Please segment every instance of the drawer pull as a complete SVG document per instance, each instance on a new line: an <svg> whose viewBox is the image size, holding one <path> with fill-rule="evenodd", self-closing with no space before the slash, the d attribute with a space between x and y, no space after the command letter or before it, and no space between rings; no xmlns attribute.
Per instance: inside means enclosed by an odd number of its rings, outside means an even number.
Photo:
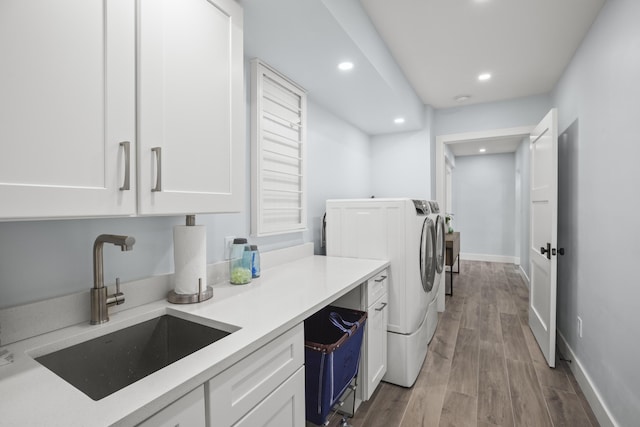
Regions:
<svg viewBox="0 0 640 427"><path fill-rule="evenodd" d="M162 172L161 151L161 147L155 147L150 149L156 156L156 182L155 186L150 190L153 192L162 192Z"/></svg>
<svg viewBox="0 0 640 427"><path fill-rule="evenodd" d="M379 308L375 308L376 311L382 311L387 305L387 304L385 301Z"/></svg>
<svg viewBox="0 0 640 427"><path fill-rule="evenodd" d="M130 190L130 149L130 141L124 141L119 144L123 148L124 154L124 181L123 185L118 189L121 191L126 191Z"/></svg>
<svg viewBox="0 0 640 427"><path fill-rule="evenodd" d="M375 282L379 283L385 280L388 277L385 275L381 276L379 277L381 278L375 279Z"/></svg>

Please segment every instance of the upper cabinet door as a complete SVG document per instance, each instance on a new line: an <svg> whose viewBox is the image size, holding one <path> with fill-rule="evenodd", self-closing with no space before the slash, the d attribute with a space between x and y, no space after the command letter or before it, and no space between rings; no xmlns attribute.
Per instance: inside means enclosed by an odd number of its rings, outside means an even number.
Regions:
<svg viewBox="0 0 640 427"><path fill-rule="evenodd" d="M0 4L0 124L0 215L1 219L49 217L125 215L135 214L135 4L129 0L3 0ZM124 184L127 172L131 174L128 187Z"/></svg>
<svg viewBox="0 0 640 427"><path fill-rule="evenodd" d="M138 65L138 134L139 138L138 213L143 214L172 214L240 211L244 202L245 160L243 73L242 8L234 0L139 0Z"/></svg>

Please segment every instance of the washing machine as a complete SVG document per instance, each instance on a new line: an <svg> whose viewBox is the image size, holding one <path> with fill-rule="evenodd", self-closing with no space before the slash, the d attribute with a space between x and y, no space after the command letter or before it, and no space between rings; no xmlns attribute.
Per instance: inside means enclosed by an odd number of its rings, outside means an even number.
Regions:
<svg viewBox="0 0 640 427"><path fill-rule="evenodd" d="M360 258L385 259L390 261L389 278L389 321L387 327L387 371L382 381L406 387L413 385L426 357L430 338L436 325L430 325L427 316L428 305L434 301L436 286L436 230L428 201L408 199L351 199L347 200L327 200L326 205L326 233L327 255Z"/></svg>
<svg viewBox="0 0 640 427"><path fill-rule="evenodd" d="M439 205L437 201L428 201L430 213L428 216L432 222L434 227L434 242L433 261L435 272L432 290L429 295L430 298L427 311L427 318L428 332L427 330L428 343L432 339L436 329L438 321L438 317L437 312L445 310L440 308L444 302L444 296L441 290L444 290L446 248L445 244L446 222L445 213L440 211Z"/></svg>

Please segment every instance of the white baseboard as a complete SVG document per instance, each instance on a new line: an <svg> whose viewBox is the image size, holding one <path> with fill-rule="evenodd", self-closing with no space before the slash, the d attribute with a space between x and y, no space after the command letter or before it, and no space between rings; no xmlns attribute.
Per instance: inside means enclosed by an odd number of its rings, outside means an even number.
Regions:
<svg viewBox="0 0 640 427"><path fill-rule="evenodd" d="M485 254L459 253L461 260L478 261L504 263L519 264L519 257L497 255Z"/></svg>
<svg viewBox="0 0 640 427"><path fill-rule="evenodd" d="M606 405L592 380L560 331L558 329L557 334L557 347L559 352L566 358L571 360L569 366L597 419L602 427L618 427L619 425Z"/></svg>

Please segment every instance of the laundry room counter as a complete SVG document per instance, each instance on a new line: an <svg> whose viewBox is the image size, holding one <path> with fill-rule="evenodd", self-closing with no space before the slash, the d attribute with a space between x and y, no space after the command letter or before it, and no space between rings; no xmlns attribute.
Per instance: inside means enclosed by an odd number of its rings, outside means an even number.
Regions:
<svg viewBox="0 0 640 427"><path fill-rule="evenodd" d="M211 379L300 323L309 316L379 273L389 265L389 261L316 256L309 256L265 270L259 278L246 285L235 286L225 283L214 285L214 298L198 304L174 305L163 300L110 314L111 320L105 324L93 326L86 322L3 346L14 355L14 362L0 367L0 425L5 426L87 426L136 425L195 388ZM35 361L33 356L43 353L43 349L85 341L161 315L176 314L239 327L236 332L175 362L96 402Z"/></svg>

